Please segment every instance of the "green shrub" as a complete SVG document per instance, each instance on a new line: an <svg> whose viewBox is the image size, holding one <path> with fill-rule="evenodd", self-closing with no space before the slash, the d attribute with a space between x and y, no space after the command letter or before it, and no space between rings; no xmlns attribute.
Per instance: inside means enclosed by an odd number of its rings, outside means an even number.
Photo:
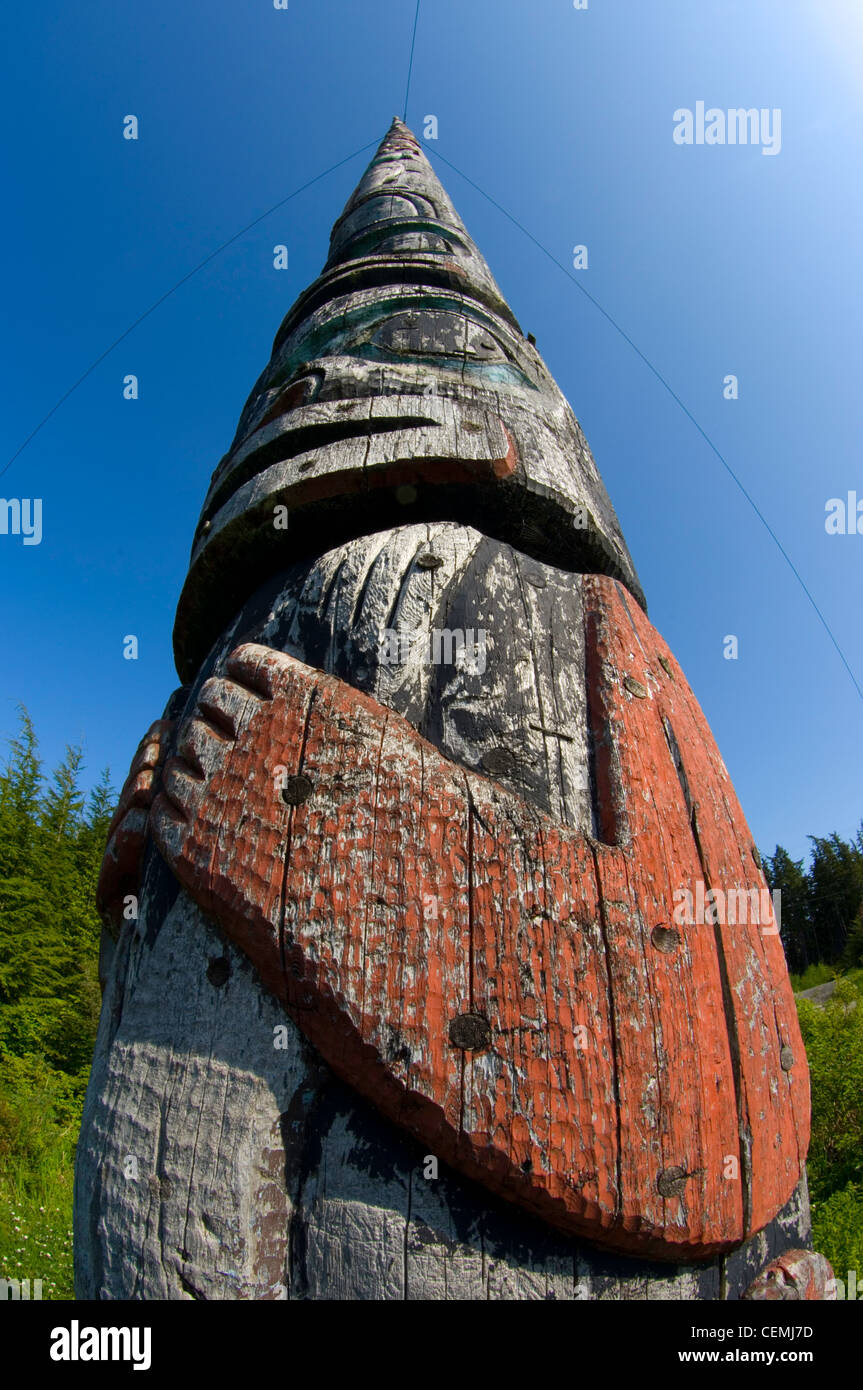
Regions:
<svg viewBox="0 0 863 1390"><path fill-rule="evenodd" d="M808 966L801 974L794 974L790 975L793 991L798 993L830 981L836 977L836 968L824 962L820 962Z"/></svg>
<svg viewBox="0 0 863 1390"><path fill-rule="evenodd" d="M806 1000L798 1000L798 1011L811 1074L812 1108L812 1135L809 1160L810 1185L814 1201L821 1200L851 1183L863 1181L863 997L851 980L839 979L834 993L823 1007Z"/></svg>
<svg viewBox="0 0 863 1390"><path fill-rule="evenodd" d="M812 1203L813 1247L829 1259L837 1278L847 1281L849 1271L855 1271L859 1290L863 1294L863 1185L849 1184L822 1201Z"/></svg>
<svg viewBox="0 0 863 1390"><path fill-rule="evenodd" d="M813 1246L829 1259L838 1278L846 1279L848 1270L856 1270L863 1285L863 991L854 979L841 977L830 1000L822 1007L808 1000L798 1000L798 1012L810 1068L812 1103L812 1133L808 1162L813 1221Z"/></svg>

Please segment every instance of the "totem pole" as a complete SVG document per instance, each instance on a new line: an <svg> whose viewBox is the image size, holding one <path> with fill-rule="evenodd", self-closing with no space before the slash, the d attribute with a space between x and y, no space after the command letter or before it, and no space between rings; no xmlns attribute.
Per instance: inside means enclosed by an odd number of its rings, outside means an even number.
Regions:
<svg viewBox="0 0 863 1390"><path fill-rule="evenodd" d="M805 1164L809 1120L808 1072L782 950L756 850L705 719L673 655L653 627L619 524L579 425L530 339L526 338L413 135L396 119L333 230L326 267L290 310L205 499L174 629L180 688L139 746L112 828L98 892L104 921L103 1011L77 1157L76 1264L79 1296L109 1298L742 1298L821 1297L830 1267L810 1250Z"/></svg>

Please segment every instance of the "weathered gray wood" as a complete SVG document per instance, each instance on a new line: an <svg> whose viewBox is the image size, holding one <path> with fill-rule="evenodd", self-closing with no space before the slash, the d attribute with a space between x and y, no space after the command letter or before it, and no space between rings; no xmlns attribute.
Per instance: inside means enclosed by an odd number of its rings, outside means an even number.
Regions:
<svg viewBox="0 0 863 1390"><path fill-rule="evenodd" d="M256 384L242 414L232 449L216 468L197 531L190 568L178 608L174 645L181 677L188 681L230 616L225 580L235 573L246 586L265 581L288 555L320 554L329 543L394 524L399 489L414 489L416 518L452 517L571 571L608 573L622 579L639 603L645 603L623 533L580 425L534 345L525 337L415 138L396 122L335 227L326 271L294 304L277 335L270 363ZM287 537L271 524L276 506L287 506L296 517Z"/></svg>
<svg viewBox="0 0 863 1390"><path fill-rule="evenodd" d="M334 1078L276 1002L262 992L250 965L181 891L161 922L176 885L152 851L138 930L121 940L105 1006L78 1159L77 1199L79 1290L86 1296L244 1298L737 1298L768 1258L807 1239L805 1193L771 1228L727 1260L676 1270L609 1256L551 1232L442 1168L437 1181L423 1178L424 1154ZM244 606L201 672L201 682L241 637L266 643L352 682L407 717L447 754L470 768L501 746L514 754L513 770L496 774L515 791L580 829L594 827L589 794L572 787L587 752L583 690L574 685L571 671L581 669L579 587L573 579L451 522L405 527L350 542L309 565L296 565ZM382 634L484 626L488 664L480 688L466 665L434 666L419 642L403 665L382 661ZM478 706L495 709L495 722L461 717ZM430 554L444 562L432 570L416 563ZM137 1162L138 1179L123 1176L129 1158Z"/></svg>
<svg viewBox="0 0 863 1390"><path fill-rule="evenodd" d="M403 715L447 756L468 768L483 771L496 767L495 778L566 824L593 834L594 824L589 791L583 620L579 583L572 576L532 560L470 528L451 523L428 523L397 528L357 539L324 554L314 564L293 566L238 613L200 671L195 690L240 640L256 640L339 677ZM434 633L465 636L464 660L435 661ZM405 637L405 659L387 662L388 633ZM458 646L441 638L437 654L457 656ZM437 568L423 568L430 556L440 562Z"/></svg>
<svg viewBox="0 0 863 1390"><path fill-rule="evenodd" d="M808 1237L808 1209L802 1192L779 1221L726 1261L674 1269L611 1257L553 1233L440 1167L438 1179L424 1178L424 1156L332 1076L277 1004L261 992L251 967L181 892L156 929L164 901L151 876L141 931L124 941L111 977L87 1100L76 1178L76 1284L79 1297L123 1299L546 1299L617 1300L739 1297L766 1260ZM125 1177L134 1158L138 1176Z"/></svg>
<svg viewBox="0 0 863 1390"><path fill-rule="evenodd" d="M375 730L396 710L424 737L422 769L438 748L455 768L493 778L522 839L517 881L525 890L546 872L545 840L529 849L526 828L548 813L551 834L576 835L595 869L566 860L566 892L599 892L576 940L618 972L602 993L628 1043L621 1054L610 1027L596 1056L617 1058L600 1117L597 1088L571 1086L569 1022L553 1076L542 1044L521 1080L516 1114L553 1120L544 1098L579 1097L585 1128L636 1139L601 1150L614 1179L617 1250L633 1211L626 1193L646 1197L645 1235L691 1233L681 1192L662 1188L708 1172L716 1200L716 1143L758 1155L757 1185L745 1163L745 1202L757 1188L766 1229L731 1255L681 1267L604 1253L492 1196L494 1145L483 1140L483 1186L470 1182L457 1144L449 1151L459 1171L428 1172L425 1152L375 1108L360 1098L366 1072L346 1070L357 1090L338 1081L215 922L248 946L249 905L226 870L240 925L206 887L218 840L241 835L251 783L235 820L217 800L198 818L209 776L192 743L225 734L184 725L186 762L163 771L195 792L175 822L178 845L191 822L199 828L199 877L182 878L213 919L184 893L150 842L137 924L104 949L105 1002L76 1165L76 1262L79 1294L106 1298L739 1298L766 1261L809 1242L805 1179L778 1217L770 1219L800 1170L795 1133L803 1076L778 1070L781 999L765 1012L764 982L776 977L776 953L723 940L744 993L726 1001L709 965L699 978L707 1033L679 990L701 941L688 941L674 970L655 957L644 905L664 921L676 871L684 863L731 881L749 855L747 832L695 701L662 687L675 673L657 634L632 610L644 601L619 524L576 418L508 307L411 133L397 121L337 224L325 270L289 313L206 498L174 632L179 673L190 688L168 710L136 772L108 862L108 921L116 926L122 886L138 872L142 830L182 713L240 643L256 642L338 677L342 726L327 727L325 754L336 773L359 691L375 697ZM513 889L513 950L487 917L490 998L503 957L555 992L556 938L522 932L520 892ZM624 683L636 705L659 695L683 722L715 816L690 817L663 727L624 702ZM266 890L282 849L269 798L258 810L270 836L260 861L241 861ZM499 1058L492 1050L465 1074L461 1119L482 1135L470 1112ZM673 816L672 857L647 808L659 783ZM749 1002L757 1025L729 1071L726 1014L744 1036ZM614 847L637 821L651 853L627 861ZM694 1199L694 1250L726 1248L741 1224L699 1247L697 1224L709 1212ZM248 779L270 770L268 746L245 748ZM563 1144L550 1137L539 1163L562 1166ZM456 645L442 660L428 659L435 633ZM357 944L355 924L340 919L323 926ZM339 1024L333 1039L313 1034L338 1069ZM159 815L152 812L162 850L181 874ZM771 1154L786 1164L772 1207ZM580 1171L562 1174L572 1191L598 1177ZM407 799L419 811L425 783L417 773ZM724 1219L736 1200L726 1188L714 1203ZM512 1170L509 1176L530 1187L531 1162ZM713 1107L713 1080L723 1072L729 1085ZM285 746L298 755L302 732L293 724ZM472 848L457 861L483 876ZM352 868L368 872L372 840ZM388 936L378 931L374 949L386 957ZM525 940L546 942L522 961ZM397 808L400 785L390 778L388 797ZM515 1110L494 1120L505 1135ZM319 891L311 858L303 872ZM289 528L273 523L287 505Z"/></svg>

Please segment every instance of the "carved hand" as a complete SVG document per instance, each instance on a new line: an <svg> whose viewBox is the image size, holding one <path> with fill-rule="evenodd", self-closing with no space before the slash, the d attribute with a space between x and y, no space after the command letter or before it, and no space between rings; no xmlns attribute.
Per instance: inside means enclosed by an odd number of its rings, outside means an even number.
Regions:
<svg viewBox="0 0 863 1390"><path fill-rule="evenodd" d="M588 663L599 840L560 826L499 785L448 761L404 720L351 687L265 647L246 644L230 656L226 675L205 682L193 717L183 727L152 810L154 840L181 882L245 952L334 1070L443 1159L571 1232L663 1259L697 1258L727 1248L771 1219L798 1182L808 1120L807 1073L779 941L756 924L673 926L670 868L711 885L763 882L750 852L751 838L699 709L669 651L643 615L625 612L614 581L597 576L588 583Z"/></svg>

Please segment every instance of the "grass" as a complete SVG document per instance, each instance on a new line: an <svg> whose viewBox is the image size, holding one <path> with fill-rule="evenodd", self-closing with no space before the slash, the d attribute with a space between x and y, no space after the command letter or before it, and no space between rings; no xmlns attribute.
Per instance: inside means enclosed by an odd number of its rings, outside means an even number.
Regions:
<svg viewBox="0 0 863 1390"><path fill-rule="evenodd" d="M72 1207L70 1173L58 1173L58 1184L53 1197L53 1205L46 1207L30 1196L15 1198L5 1192L0 1195L0 1268L4 1279L30 1280L31 1299L36 1295L35 1281L41 1281L41 1296L43 1300L74 1300L71 1215Z"/></svg>
<svg viewBox="0 0 863 1390"><path fill-rule="evenodd" d="M32 1298L35 1280L41 1281L43 1299L74 1299L72 1248L72 1197L74 1157L86 1076L71 1077L51 1069L39 1059L8 1056L2 1057L3 1079L0 1094L0 1278L30 1281Z"/></svg>

